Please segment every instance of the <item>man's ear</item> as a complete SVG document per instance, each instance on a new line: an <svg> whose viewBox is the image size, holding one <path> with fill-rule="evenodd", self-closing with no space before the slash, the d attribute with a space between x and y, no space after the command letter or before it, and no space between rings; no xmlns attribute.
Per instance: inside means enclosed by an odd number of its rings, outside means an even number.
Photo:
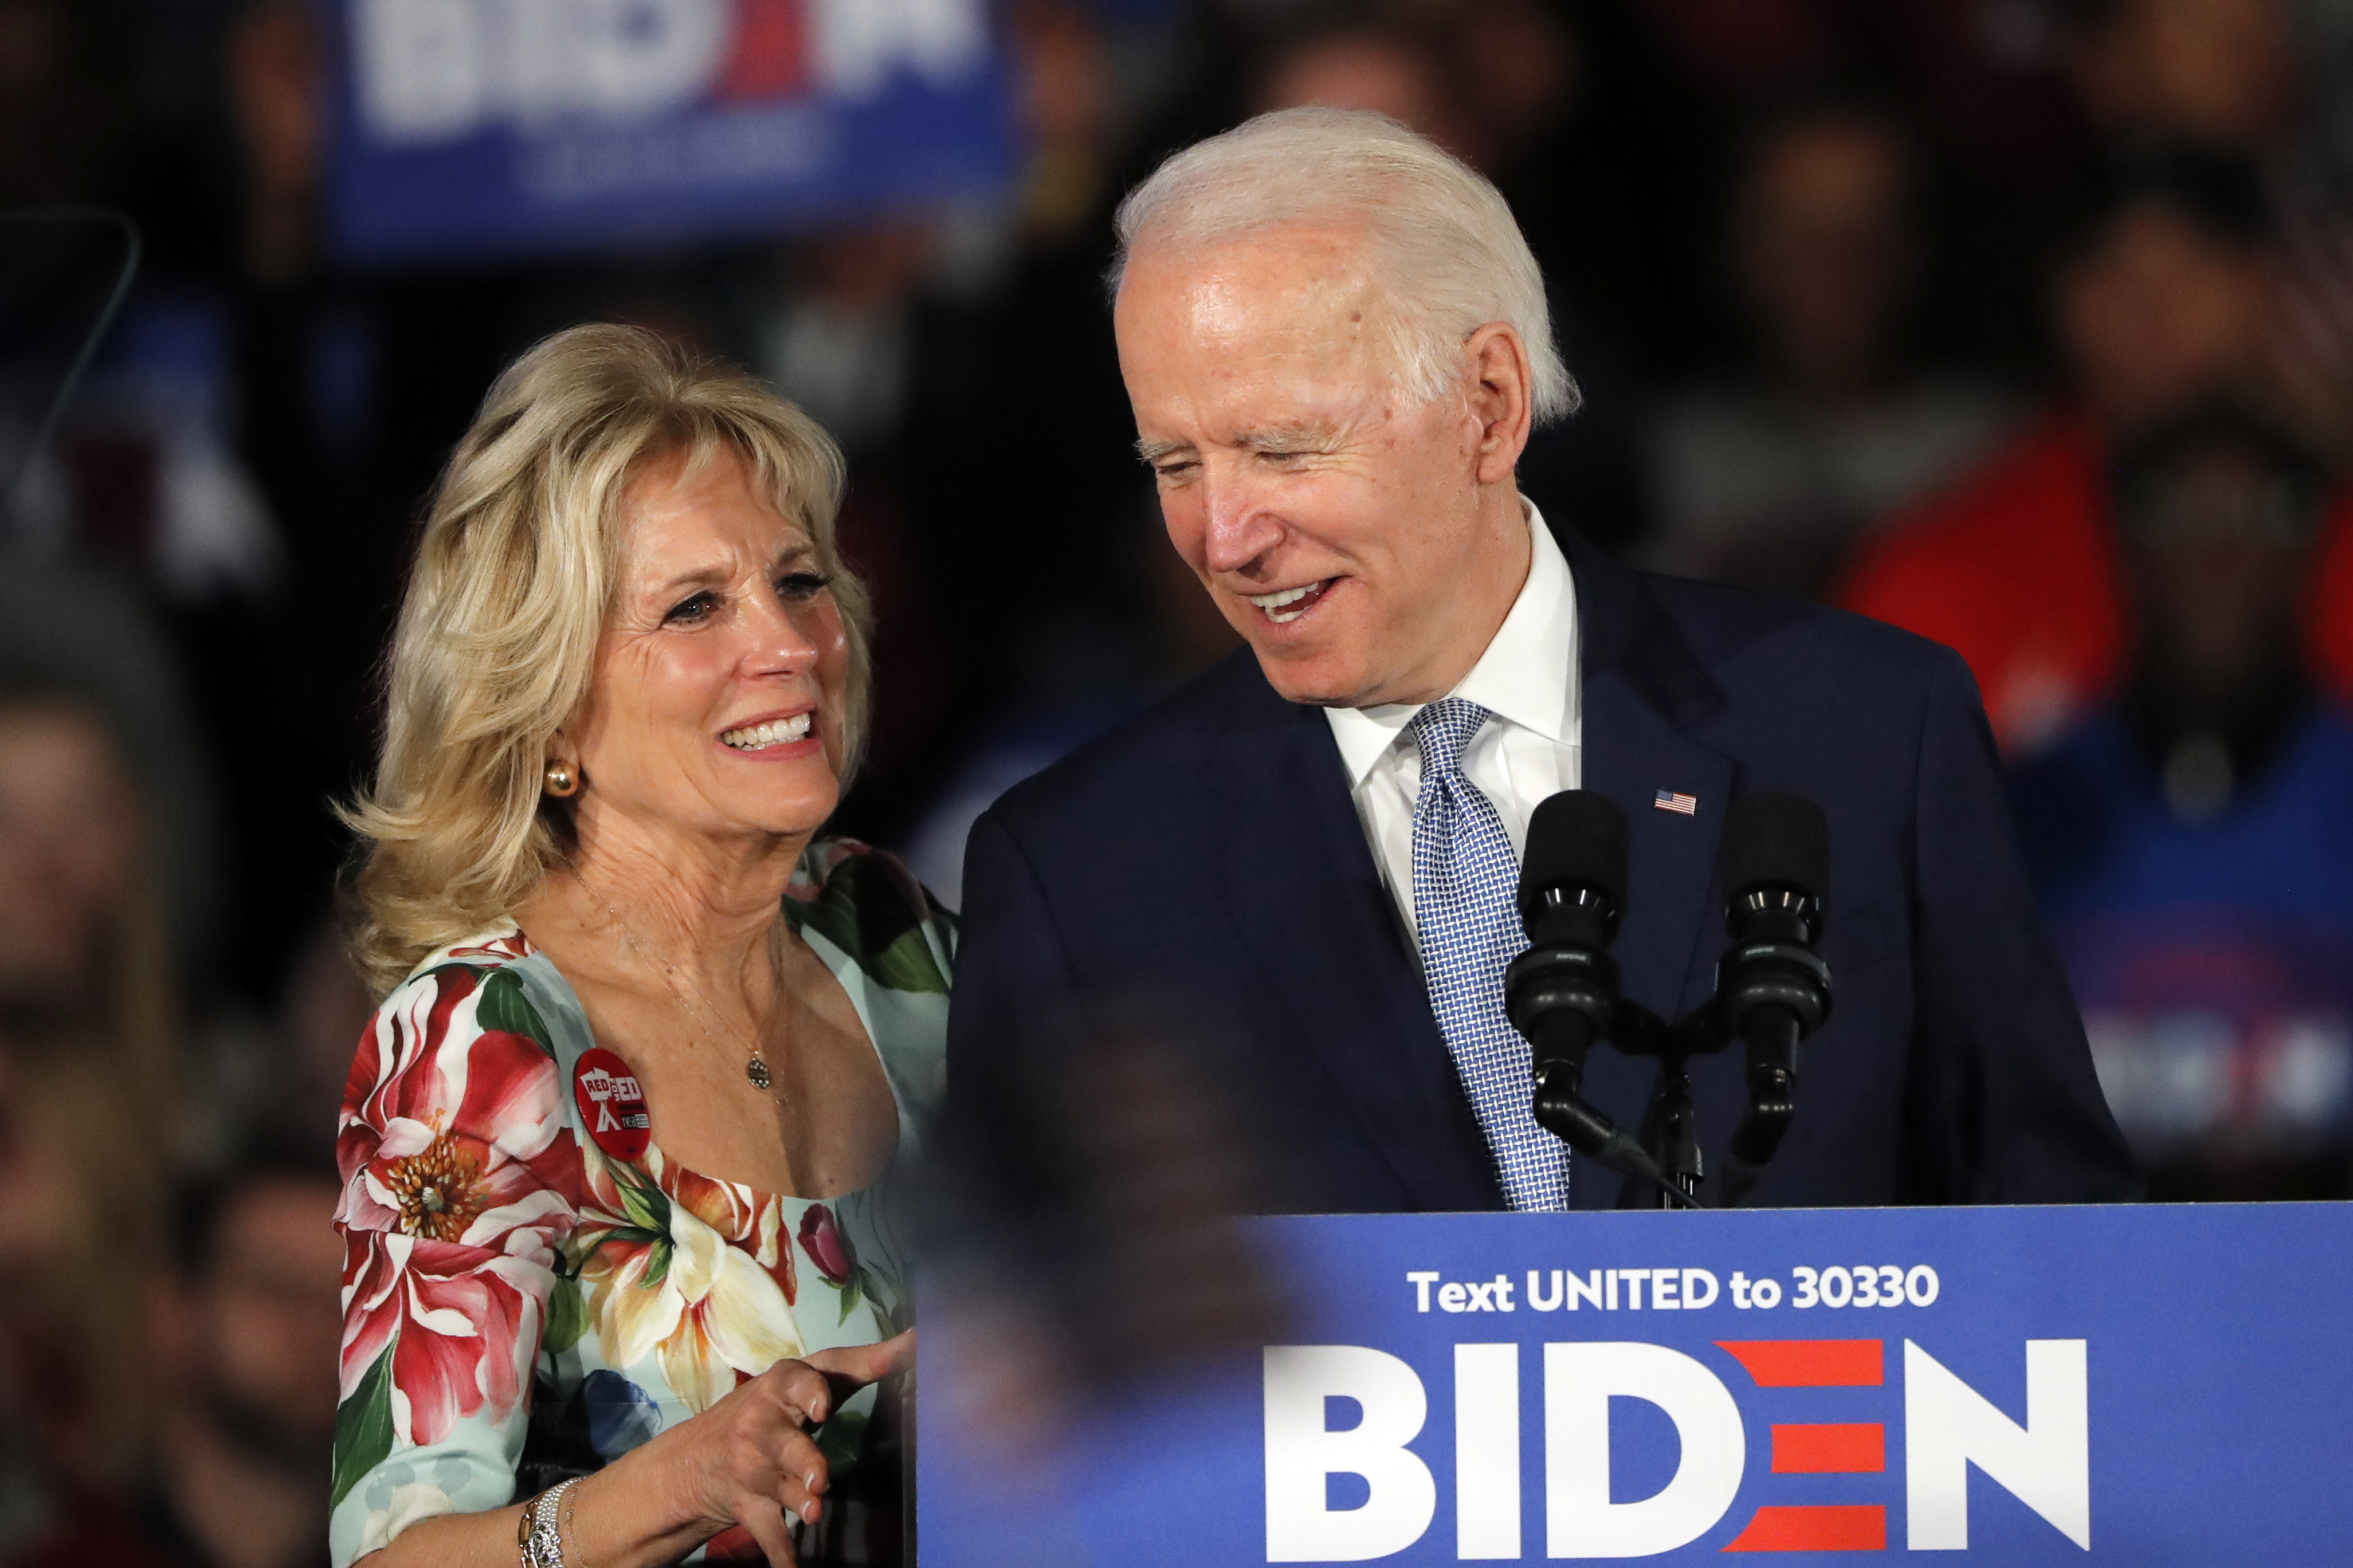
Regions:
<svg viewBox="0 0 2353 1568"><path fill-rule="evenodd" d="M1467 340L1464 352L1472 412L1479 426L1475 473L1481 484L1511 483L1532 429L1532 371L1525 342L1512 325L1498 321L1478 328Z"/></svg>

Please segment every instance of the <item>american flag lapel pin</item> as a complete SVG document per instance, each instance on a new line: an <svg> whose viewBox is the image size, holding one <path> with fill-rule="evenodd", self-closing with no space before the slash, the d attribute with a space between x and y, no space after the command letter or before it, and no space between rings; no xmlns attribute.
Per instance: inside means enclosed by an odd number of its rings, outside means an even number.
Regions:
<svg viewBox="0 0 2353 1568"><path fill-rule="evenodd" d="M1662 788L1655 793L1654 806L1660 810L1676 813L1689 816L1695 816L1698 803L1695 796Z"/></svg>

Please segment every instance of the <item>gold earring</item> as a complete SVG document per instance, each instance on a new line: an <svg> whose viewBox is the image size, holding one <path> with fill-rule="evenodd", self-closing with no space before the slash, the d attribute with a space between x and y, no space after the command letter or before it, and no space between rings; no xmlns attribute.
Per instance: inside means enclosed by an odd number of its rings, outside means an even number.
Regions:
<svg viewBox="0 0 2353 1568"><path fill-rule="evenodd" d="M546 794L556 798L567 798L576 794L580 787L580 780L570 763L558 760L547 763L543 775L543 786Z"/></svg>

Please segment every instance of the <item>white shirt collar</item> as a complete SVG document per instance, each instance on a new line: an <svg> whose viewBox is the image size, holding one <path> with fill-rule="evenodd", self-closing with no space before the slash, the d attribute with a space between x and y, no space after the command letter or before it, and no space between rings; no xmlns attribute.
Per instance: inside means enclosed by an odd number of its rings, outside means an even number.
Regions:
<svg viewBox="0 0 2353 1568"><path fill-rule="evenodd" d="M1534 503L1521 499L1531 531L1531 561L1527 576L1509 613L1473 668L1450 695L1475 702L1501 719L1566 744L1577 737L1578 683L1576 678L1576 599L1568 564ZM1325 710L1354 788L1361 784L1421 708L1419 704L1386 704L1362 709L1332 708Z"/></svg>

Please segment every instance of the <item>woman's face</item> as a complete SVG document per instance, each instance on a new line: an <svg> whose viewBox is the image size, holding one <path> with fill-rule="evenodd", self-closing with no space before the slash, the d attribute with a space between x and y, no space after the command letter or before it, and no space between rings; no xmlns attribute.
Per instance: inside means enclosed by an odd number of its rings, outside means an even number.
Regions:
<svg viewBox="0 0 2353 1568"><path fill-rule="evenodd" d="M72 707L35 701L0 707L0 996L50 1001L84 984L100 923L130 889L139 848L139 806L111 741L95 718Z"/></svg>
<svg viewBox="0 0 2353 1568"><path fill-rule="evenodd" d="M849 653L843 621L807 530L778 514L750 488L743 462L722 449L690 468L683 452L654 463L632 482L623 502L624 536L614 610L603 632L584 716L557 741L556 754L575 756L584 783L584 830L590 816L717 838L810 834L827 819L838 802Z"/></svg>

